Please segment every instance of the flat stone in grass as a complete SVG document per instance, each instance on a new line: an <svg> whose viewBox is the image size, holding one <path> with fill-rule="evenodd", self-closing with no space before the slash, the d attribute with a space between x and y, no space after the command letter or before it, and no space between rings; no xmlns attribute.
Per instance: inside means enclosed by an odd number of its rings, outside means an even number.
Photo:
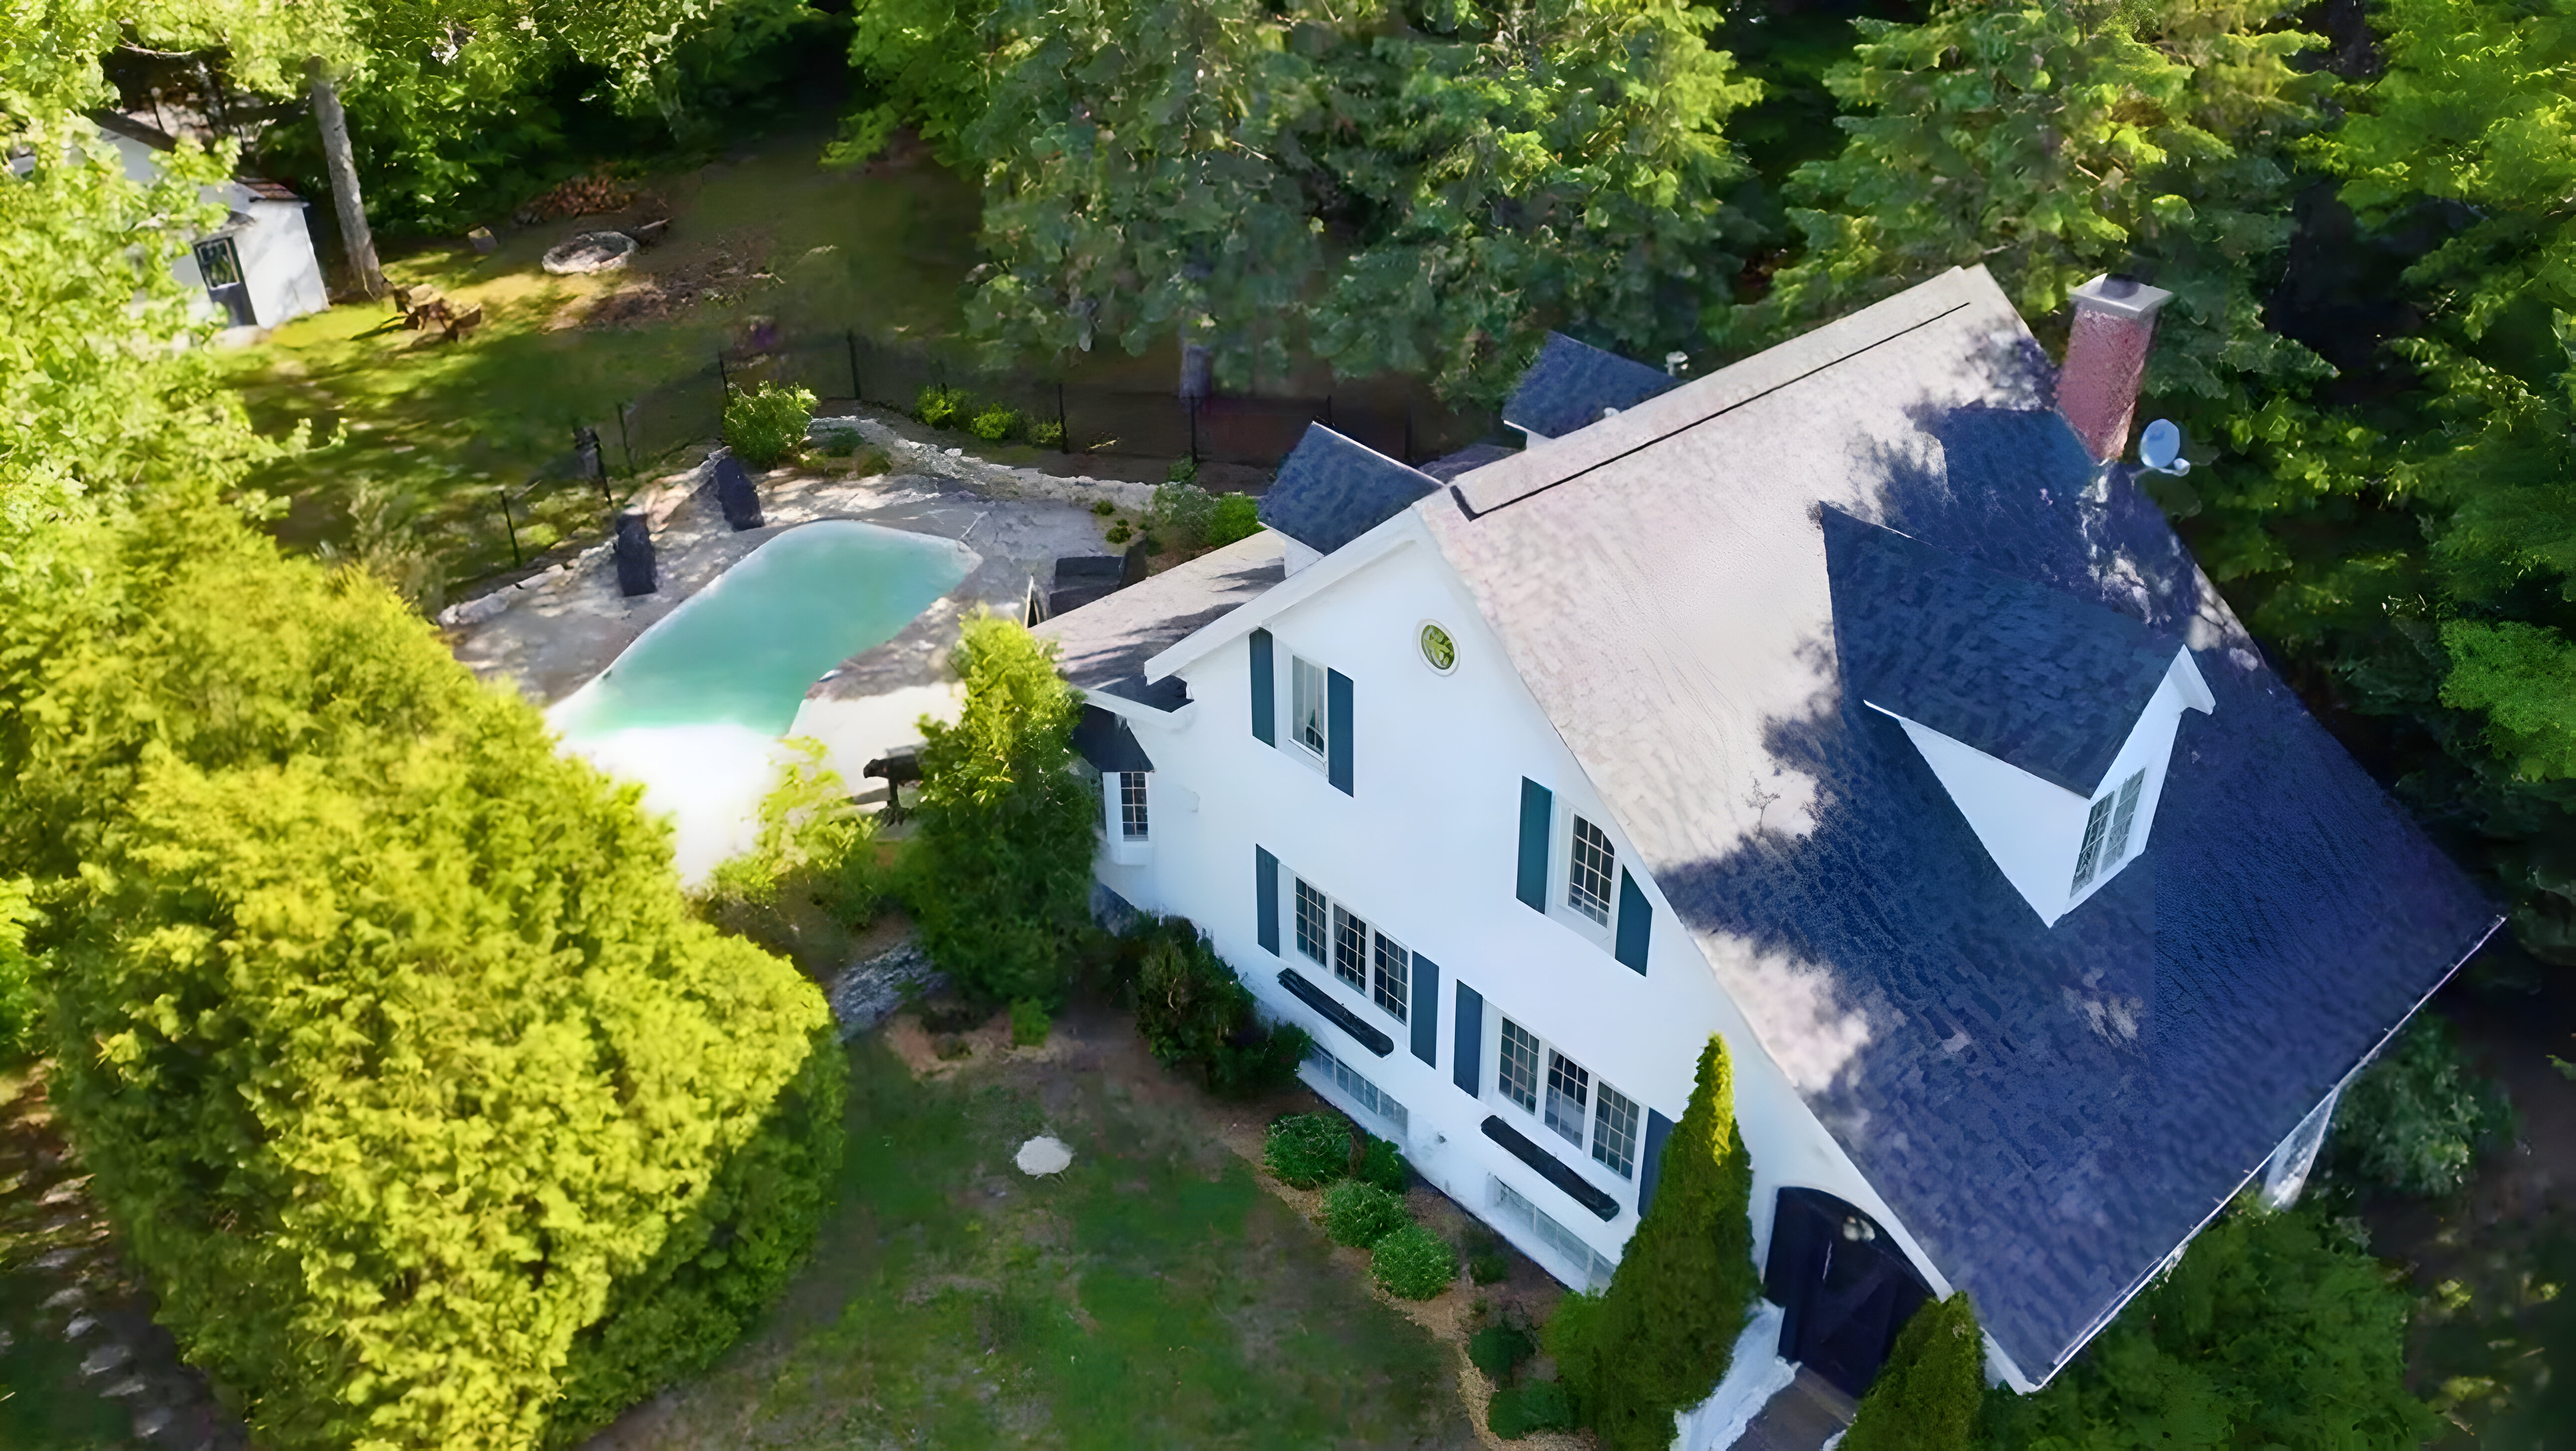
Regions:
<svg viewBox="0 0 2576 1451"><path fill-rule="evenodd" d="M1072 1157L1070 1148L1052 1136L1042 1135L1024 1142L1013 1161L1020 1172L1033 1177L1043 1177L1060 1173L1070 1165Z"/></svg>

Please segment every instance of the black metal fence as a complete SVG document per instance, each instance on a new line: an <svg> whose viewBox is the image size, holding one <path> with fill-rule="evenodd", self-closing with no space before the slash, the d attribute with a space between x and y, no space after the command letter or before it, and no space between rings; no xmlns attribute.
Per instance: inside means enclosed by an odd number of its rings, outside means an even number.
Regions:
<svg viewBox="0 0 2576 1451"><path fill-rule="evenodd" d="M847 400L911 414L928 389L954 390L970 399L970 412L999 408L1017 415L1010 441L1039 442L1076 453L1273 467L1291 451L1311 423L1321 423L1408 464L1440 455L1486 436L1492 420L1416 402L1405 391L1374 389L1319 396L1226 395L1190 399L1172 393L1113 388L985 368L927 345L879 343L853 330L798 334L765 330L618 406L611 417L576 430L576 448L541 465L519 489L502 489L498 500L516 569L554 542L606 522L625 496L612 476L632 480L679 449L721 437L725 402L733 389L771 383L803 386L824 400Z"/></svg>

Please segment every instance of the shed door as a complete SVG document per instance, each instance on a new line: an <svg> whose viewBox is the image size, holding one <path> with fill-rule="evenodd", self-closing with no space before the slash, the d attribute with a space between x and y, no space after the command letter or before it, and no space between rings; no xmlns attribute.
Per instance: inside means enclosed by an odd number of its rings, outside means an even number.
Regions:
<svg viewBox="0 0 2576 1451"><path fill-rule="evenodd" d="M195 248L195 257L210 297L234 327L255 325L255 318L234 240L227 236L198 243Z"/></svg>
<svg viewBox="0 0 2576 1451"><path fill-rule="evenodd" d="M1839 1198L1813 1189L1789 1188L1780 1190L1766 1274L1766 1296L1785 1310L1779 1354L1809 1368L1857 1399L1867 1390L1907 1319L1930 1298L1930 1290L1889 1236L1866 1215Z"/></svg>

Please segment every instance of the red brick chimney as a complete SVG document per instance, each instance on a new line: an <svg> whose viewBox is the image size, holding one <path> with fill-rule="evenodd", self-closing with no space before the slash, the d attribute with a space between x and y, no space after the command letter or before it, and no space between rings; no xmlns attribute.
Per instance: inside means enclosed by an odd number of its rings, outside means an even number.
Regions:
<svg viewBox="0 0 2576 1451"><path fill-rule="evenodd" d="M2158 312L2172 294L2130 279L2105 275L2092 279L2071 294L2074 316L2057 390L2058 408L2096 462L2111 462L2126 451L2131 420Z"/></svg>

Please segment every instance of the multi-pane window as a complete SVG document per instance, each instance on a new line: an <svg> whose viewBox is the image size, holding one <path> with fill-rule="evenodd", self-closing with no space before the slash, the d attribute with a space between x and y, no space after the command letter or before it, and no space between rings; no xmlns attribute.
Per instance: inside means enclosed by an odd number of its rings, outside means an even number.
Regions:
<svg viewBox="0 0 2576 1451"><path fill-rule="evenodd" d="M1579 1148L1583 1143L1591 1080L1589 1072L1551 1049L1550 1054L1544 1123Z"/></svg>
<svg viewBox="0 0 2576 1451"><path fill-rule="evenodd" d="M1302 954L1319 964L1327 963L1331 952L1329 934L1330 908L1325 896L1301 878L1294 881L1294 917L1297 948Z"/></svg>
<svg viewBox="0 0 2576 1451"><path fill-rule="evenodd" d="M1323 668L1302 658L1291 656L1291 739L1319 758L1327 755L1326 673Z"/></svg>
<svg viewBox="0 0 2576 1451"><path fill-rule="evenodd" d="M1370 931L1367 923L1336 904L1333 910L1335 929L1334 971L1336 975L1354 989L1365 992L1368 986L1367 948Z"/></svg>
<svg viewBox="0 0 2576 1451"><path fill-rule="evenodd" d="M1536 1094L1540 1045L1534 1037L1508 1018L1501 1023L1501 1046L1498 1077L1499 1087L1504 1096L1527 1111L1537 1112L1538 1102Z"/></svg>
<svg viewBox="0 0 2576 1451"><path fill-rule="evenodd" d="M1291 877L1292 909L1296 949L1309 960L1331 967L1334 977L1400 1022L1408 1020L1412 957L1408 950L1302 878Z"/></svg>
<svg viewBox="0 0 2576 1451"><path fill-rule="evenodd" d="M1407 949L1381 932L1375 936L1374 953L1373 998L1377 1005L1399 1021L1406 1019L1409 997L1410 955Z"/></svg>
<svg viewBox="0 0 2576 1451"><path fill-rule="evenodd" d="M1592 1156L1622 1178L1632 1178L1636 1160L1640 1114L1639 1106L1606 1083L1598 1088L1598 1104L1593 1131Z"/></svg>
<svg viewBox="0 0 2576 1451"><path fill-rule="evenodd" d="M1600 925L1609 925L1615 872L1615 852L1605 832L1589 821L1577 815L1573 825L1571 863L1568 876L1567 905Z"/></svg>
<svg viewBox="0 0 2576 1451"><path fill-rule="evenodd" d="M1592 1158L1623 1179L1635 1179L1641 1143L1642 1107L1509 1018L1501 1018L1497 1084L1503 1096L1577 1149L1588 1148Z"/></svg>
<svg viewBox="0 0 2576 1451"><path fill-rule="evenodd" d="M2080 891L2094 880L2103 865L2102 855L2115 805L2115 797L2107 795L2092 803L2070 891Z"/></svg>
<svg viewBox="0 0 2576 1451"><path fill-rule="evenodd" d="M1146 840L1150 834L1147 794L1147 774L1142 772L1119 772L1119 813L1122 836L1129 841Z"/></svg>
<svg viewBox="0 0 2576 1451"><path fill-rule="evenodd" d="M2091 803L2071 891L2080 891L2126 858L2144 785L2144 770L2131 774L2115 793L2109 793Z"/></svg>

